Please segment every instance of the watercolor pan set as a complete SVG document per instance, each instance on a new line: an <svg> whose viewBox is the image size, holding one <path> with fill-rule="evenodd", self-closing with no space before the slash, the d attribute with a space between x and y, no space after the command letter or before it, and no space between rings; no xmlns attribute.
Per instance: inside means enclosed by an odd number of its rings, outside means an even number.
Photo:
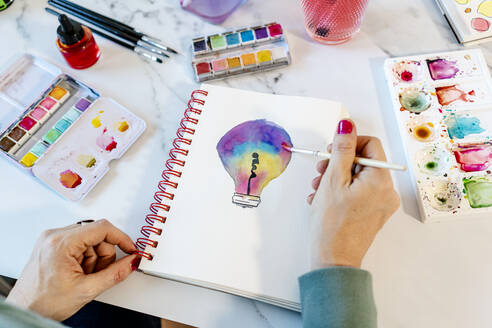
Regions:
<svg viewBox="0 0 492 328"><path fill-rule="evenodd" d="M197 82L224 78L237 75L269 70L289 65L291 61L291 57L281 24L275 23L270 23L268 24L238 29L232 31L195 38L192 42L192 64L195 77Z"/></svg>
<svg viewBox="0 0 492 328"><path fill-rule="evenodd" d="M61 72L59 68L31 55L25 55L15 58L0 74L0 153L21 169L31 174L69 200L80 200L88 193L109 169L109 162L120 157L136 140L145 128L145 122L126 109L110 99L100 97L98 93L88 86Z"/></svg>
<svg viewBox="0 0 492 328"><path fill-rule="evenodd" d="M492 83L486 62L480 50L470 50L387 59L385 63L385 73L391 94L393 106L405 148L411 174L414 180L422 221L444 221L456 218L468 218L491 217L492 210Z"/></svg>

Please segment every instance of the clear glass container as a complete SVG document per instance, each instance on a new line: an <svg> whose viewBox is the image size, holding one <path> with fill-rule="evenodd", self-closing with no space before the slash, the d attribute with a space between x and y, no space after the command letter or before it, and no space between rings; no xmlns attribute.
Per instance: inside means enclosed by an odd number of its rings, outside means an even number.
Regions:
<svg viewBox="0 0 492 328"><path fill-rule="evenodd" d="M325 44L336 44L343 43L351 39L360 29L364 13L369 0L301 0L302 7L304 12L305 20L305 28L310 37L319 42Z"/></svg>

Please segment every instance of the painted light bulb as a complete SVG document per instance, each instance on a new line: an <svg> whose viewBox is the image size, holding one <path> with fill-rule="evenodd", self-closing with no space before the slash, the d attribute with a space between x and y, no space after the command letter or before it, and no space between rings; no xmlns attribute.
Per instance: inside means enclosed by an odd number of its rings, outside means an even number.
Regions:
<svg viewBox="0 0 492 328"><path fill-rule="evenodd" d="M291 153L285 149L282 145L292 147L292 143L289 135L283 128L272 122L263 119L259 120L249 121L240 124L228 131L220 140L217 145L217 151L224 167L234 181L235 187L235 191L232 200L234 204L244 207L257 207L260 203L260 197L263 190L271 181L281 175L286 168L291 158Z"/></svg>

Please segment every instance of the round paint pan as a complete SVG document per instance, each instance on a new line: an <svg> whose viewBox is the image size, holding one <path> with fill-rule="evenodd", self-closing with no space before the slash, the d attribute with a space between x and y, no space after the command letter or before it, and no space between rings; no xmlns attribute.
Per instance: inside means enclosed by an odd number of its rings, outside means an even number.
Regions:
<svg viewBox="0 0 492 328"><path fill-rule="evenodd" d="M402 61L395 63L392 70L396 80L400 82L410 83L420 81L422 78L422 66L420 61L407 60L402 60Z"/></svg>
<svg viewBox="0 0 492 328"><path fill-rule="evenodd" d="M424 188L424 198L429 202L430 206L438 211L447 212L454 210L459 207L462 198L462 194L457 184L443 179L439 179L429 182Z"/></svg>
<svg viewBox="0 0 492 328"><path fill-rule="evenodd" d="M451 157L449 152L440 146L435 145L425 147L417 152L415 160L416 160L417 166L422 173L435 176L444 175L449 170L451 161Z"/></svg>
<svg viewBox="0 0 492 328"><path fill-rule="evenodd" d="M434 120L433 120L428 117L419 115L411 118L407 124L408 131L411 136L416 140L420 142L429 142L435 140L439 134L438 127L438 123Z"/></svg>
<svg viewBox="0 0 492 328"><path fill-rule="evenodd" d="M426 90L421 88L413 87L403 88L399 94L399 101L403 109L416 114L419 114L429 109L432 103L432 97L430 93Z"/></svg>

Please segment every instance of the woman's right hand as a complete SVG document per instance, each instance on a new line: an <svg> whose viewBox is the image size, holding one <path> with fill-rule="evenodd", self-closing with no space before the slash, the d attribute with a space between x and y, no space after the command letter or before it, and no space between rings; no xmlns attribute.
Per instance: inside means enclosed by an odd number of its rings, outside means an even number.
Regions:
<svg viewBox="0 0 492 328"><path fill-rule="evenodd" d="M334 266L343 266L360 267L363 258L379 231L390 217L399 208L399 197L394 189L392 180L389 170L371 167L353 166L355 155L363 157L386 161L386 157L380 141L376 138L365 136L357 136L355 125L352 120L341 120L333 142L329 147L332 154L331 159L319 162L316 169L321 174L312 181L314 193L308 196L308 201L312 206L310 221L311 270Z"/></svg>

